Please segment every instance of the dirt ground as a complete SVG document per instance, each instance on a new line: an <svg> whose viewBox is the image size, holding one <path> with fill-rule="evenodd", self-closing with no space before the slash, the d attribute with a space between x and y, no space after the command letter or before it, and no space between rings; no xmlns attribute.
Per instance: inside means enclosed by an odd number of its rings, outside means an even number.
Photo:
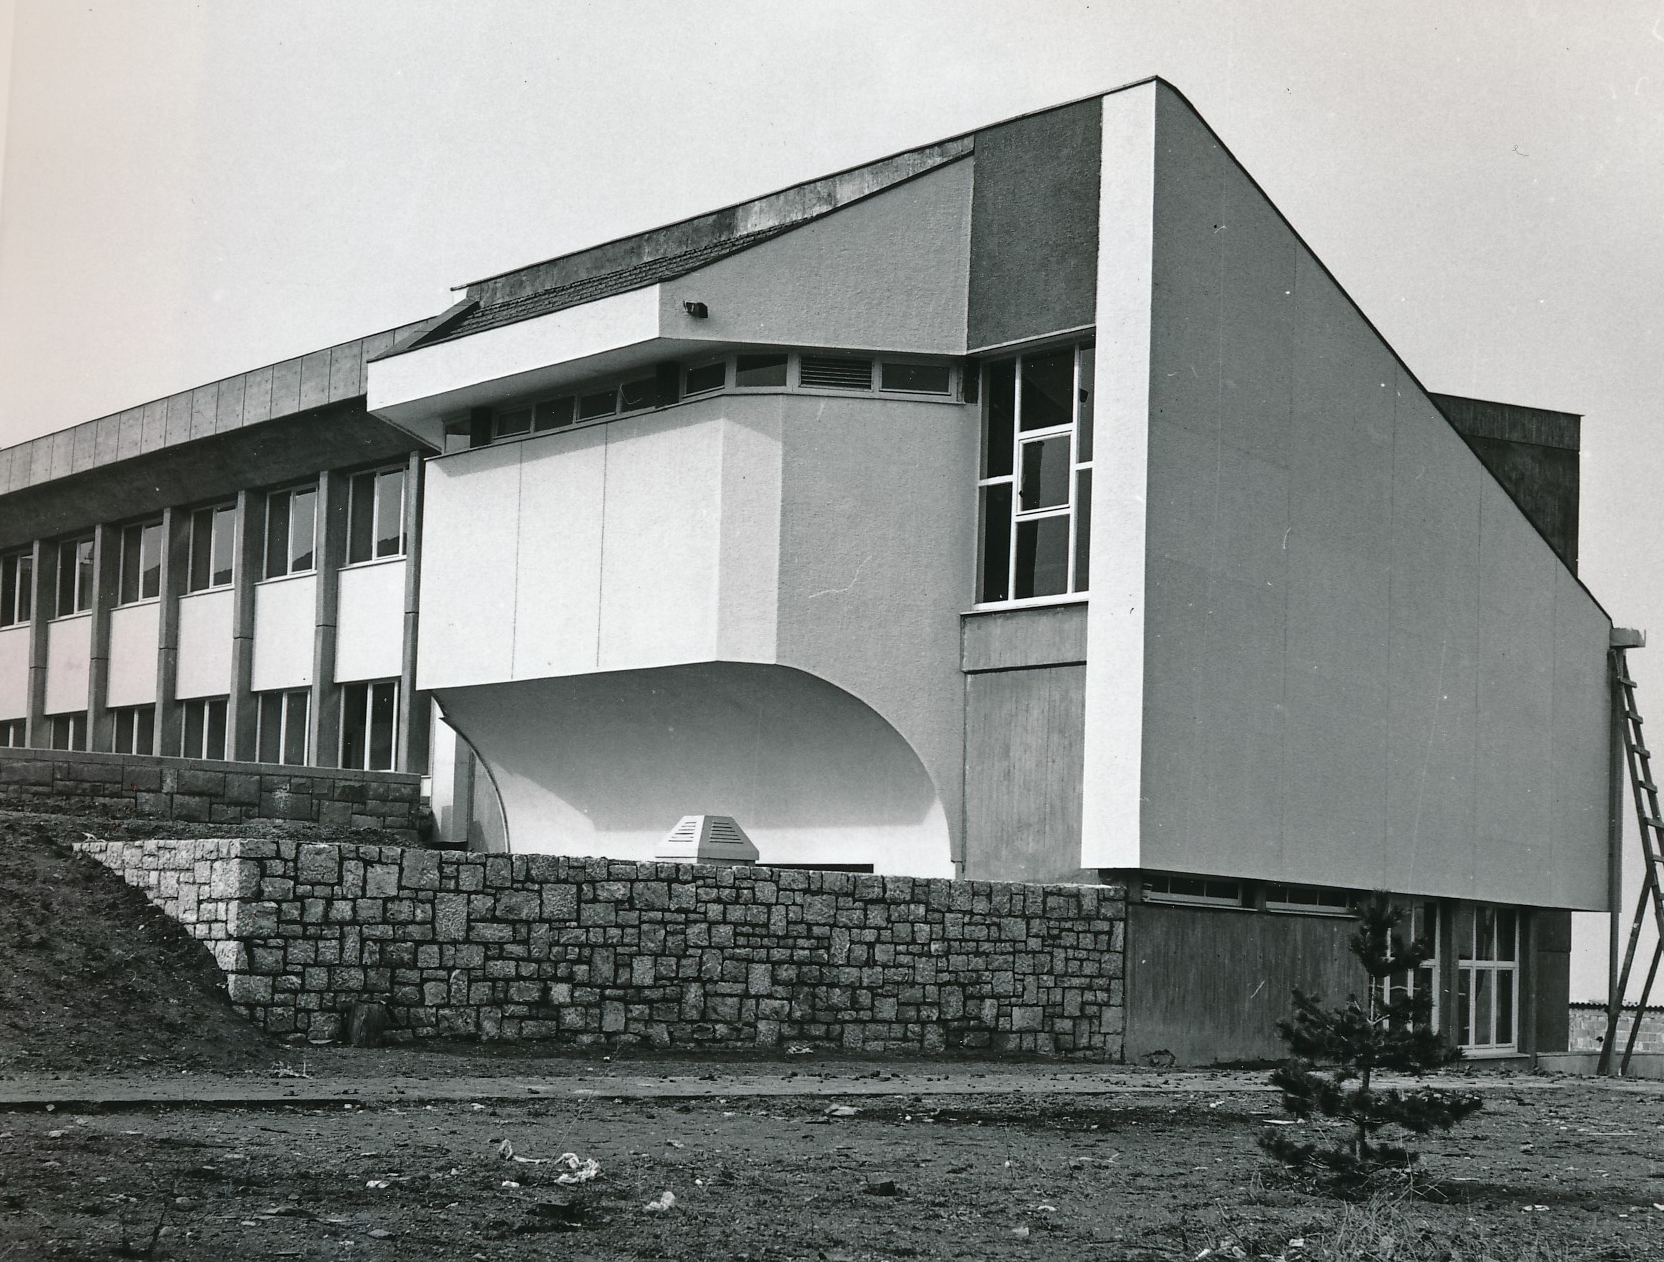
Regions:
<svg viewBox="0 0 1664 1262"><path fill-rule="evenodd" d="M1451 1135L1428 1140L1416 1197L1399 1186L1350 1204L1288 1179L1263 1156L1255 1138L1280 1119L1276 1098L1242 1075L1073 1074L1048 1065L954 1063L949 1071L860 1065L836 1054L687 1060L468 1046L373 1050L296 1048L267 1040L234 1016L207 951L109 874L68 850L68 840L121 823L41 814L0 817L0 1097L0 1181L0 1258L524 1258L811 1259L838 1262L913 1258L1407 1260L1625 1259L1664 1256L1664 1087L1523 1076L1483 1080L1486 1110ZM108 1073L174 1089L180 1103L123 1105ZM440 1085L513 1077L552 1084L440 1099ZM664 1099L623 1084L681 1079L715 1095ZM594 1179L562 1184L564 1153L599 1166ZM212 1086L244 1103L208 1105ZM312 1104L274 1097L293 1088ZM118 1101L93 1110L70 1101Z"/></svg>

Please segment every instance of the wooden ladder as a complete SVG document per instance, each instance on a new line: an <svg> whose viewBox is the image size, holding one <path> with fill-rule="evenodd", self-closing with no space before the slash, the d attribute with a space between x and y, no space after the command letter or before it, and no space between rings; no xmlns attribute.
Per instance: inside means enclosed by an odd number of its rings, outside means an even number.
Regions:
<svg viewBox="0 0 1664 1262"><path fill-rule="evenodd" d="M1613 1053L1622 1008L1642 929L1650 909L1658 934L1618 1070L1620 1076L1627 1075L1650 994L1664 956L1664 879L1659 868L1664 861L1664 813L1660 807L1659 790L1652 773L1650 754L1643 736L1643 721L1636 704L1636 683L1628 670L1625 648L1615 647L1610 650L1615 700L1621 702L1623 737L1631 787L1645 863L1642 886L1635 910L1619 979L1609 999L1607 1026L1597 1072L1611 1074Z"/></svg>

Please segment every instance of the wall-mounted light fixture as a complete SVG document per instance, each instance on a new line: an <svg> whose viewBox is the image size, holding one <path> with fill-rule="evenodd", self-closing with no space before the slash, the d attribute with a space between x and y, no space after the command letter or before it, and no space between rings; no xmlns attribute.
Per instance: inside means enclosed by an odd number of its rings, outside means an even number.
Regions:
<svg viewBox="0 0 1664 1262"><path fill-rule="evenodd" d="M702 301L684 301L684 310L692 317L698 319L706 319L709 314L707 305Z"/></svg>

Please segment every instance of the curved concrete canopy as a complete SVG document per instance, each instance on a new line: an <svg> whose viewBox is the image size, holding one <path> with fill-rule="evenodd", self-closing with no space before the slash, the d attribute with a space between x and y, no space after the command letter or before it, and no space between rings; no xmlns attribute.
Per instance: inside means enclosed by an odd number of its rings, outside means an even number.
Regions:
<svg viewBox="0 0 1664 1262"><path fill-rule="evenodd" d="M869 864L879 873L952 876L948 827L940 796L916 753L888 722L863 702L814 675L778 665L717 662L446 689L435 693L447 719L476 749L500 793L513 851L646 859L683 814L705 813L733 815L758 845L763 862Z"/></svg>

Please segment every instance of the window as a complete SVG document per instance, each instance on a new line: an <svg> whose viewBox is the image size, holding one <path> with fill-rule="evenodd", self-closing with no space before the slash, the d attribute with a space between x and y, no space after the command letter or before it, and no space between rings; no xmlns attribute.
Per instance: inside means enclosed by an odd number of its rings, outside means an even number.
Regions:
<svg viewBox="0 0 1664 1262"><path fill-rule="evenodd" d="M264 578L268 579L315 569L315 528L316 488L310 486L267 494Z"/></svg>
<svg viewBox="0 0 1664 1262"><path fill-rule="evenodd" d="M1145 898L1150 901L1191 903L1237 907L1242 906L1242 889L1239 882L1209 878L1154 873L1144 876L1143 889Z"/></svg>
<svg viewBox="0 0 1664 1262"><path fill-rule="evenodd" d="M613 415L617 409L617 389L609 389L579 396L576 403L578 421L589 420Z"/></svg>
<svg viewBox="0 0 1664 1262"><path fill-rule="evenodd" d="M0 560L0 627L27 624L32 615L33 575L33 557L31 551L9 554Z"/></svg>
<svg viewBox="0 0 1664 1262"><path fill-rule="evenodd" d="M305 689L260 694L258 718L258 760L267 763L303 765L307 762L309 692Z"/></svg>
<svg viewBox="0 0 1664 1262"><path fill-rule="evenodd" d="M187 590L194 592L232 584L236 510L233 504L195 510L191 517L190 557Z"/></svg>
<svg viewBox="0 0 1664 1262"><path fill-rule="evenodd" d="M91 608L94 584L94 542L92 538L63 542L58 547L57 617L65 617Z"/></svg>
<svg viewBox="0 0 1664 1262"><path fill-rule="evenodd" d="M345 684L342 691L341 767L351 769L392 770L394 761L398 694L398 681Z"/></svg>
<svg viewBox="0 0 1664 1262"><path fill-rule="evenodd" d="M13 748L22 748L26 747L27 722L23 719L14 719L0 722L0 747Z"/></svg>
<svg viewBox="0 0 1664 1262"><path fill-rule="evenodd" d="M148 755L155 753L155 706L145 705L112 710L114 725L113 752Z"/></svg>
<svg viewBox="0 0 1664 1262"><path fill-rule="evenodd" d="M187 700L182 703L181 757L223 761L226 756L227 697L212 697Z"/></svg>
<svg viewBox="0 0 1664 1262"><path fill-rule="evenodd" d="M984 392L981 476L979 482L978 602L983 604L1068 595L1088 591L1091 490L1093 347L1085 346L1031 354L989 364Z"/></svg>
<svg viewBox="0 0 1664 1262"><path fill-rule="evenodd" d="M1352 896L1346 891L1328 888L1282 885L1268 885L1265 890L1267 911L1317 914L1350 915L1353 907Z"/></svg>
<svg viewBox="0 0 1664 1262"><path fill-rule="evenodd" d="M405 470L401 467L357 474L351 478L349 500L348 563L356 563L385 557L401 555L405 552L404 511ZM524 409L529 428L531 410Z"/></svg>
<svg viewBox="0 0 1664 1262"><path fill-rule="evenodd" d="M788 356L784 354L743 354L736 357L735 386L742 388L785 387L787 380Z"/></svg>
<svg viewBox="0 0 1664 1262"><path fill-rule="evenodd" d="M1383 979L1381 985L1386 1001L1390 1002L1422 992L1430 993L1429 1024L1437 1030L1439 1010L1438 963L1440 951L1437 905L1429 902L1415 902L1408 908L1409 913L1399 927L1409 943L1420 941L1431 951L1431 957L1415 970L1405 970Z"/></svg>
<svg viewBox="0 0 1664 1262"><path fill-rule="evenodd" d="M720 360L716 362L689 367L686 372L684 393L690 396L722 389L727 385L727 360Z"/></svg>
<svg viewBox="0 0 1664 1262"><path fill-rule="evenodd" d="M85 751L87 747L87 714L84 711L50 716L51 748L57 750Z"/></svg>
<svg viewBox="0 0 1664 1262"><path fill-rule="evenodd" d="M918 393L947 395L952 390L951 373L948 365L906 362L882 362L881 367L881 389L888 392Z"/></svg>
<svg viewBox="0 0 1664 1262"><path fill-rule="evenodd" d="M162 544L162 522L129 525L121 531L119 603L126 604L159 597Z"/></svg>
<svg viewBox="0 0 1664 1262"><path fill-rule="evenodd" d="M1514 1051L1517 1045L1516 1014L1519 918L1514 910L1484 905L1461 905L1455 910L1453 938L1457 961L1457 1043L1465 1050L1476 1052Z"/></svg>

